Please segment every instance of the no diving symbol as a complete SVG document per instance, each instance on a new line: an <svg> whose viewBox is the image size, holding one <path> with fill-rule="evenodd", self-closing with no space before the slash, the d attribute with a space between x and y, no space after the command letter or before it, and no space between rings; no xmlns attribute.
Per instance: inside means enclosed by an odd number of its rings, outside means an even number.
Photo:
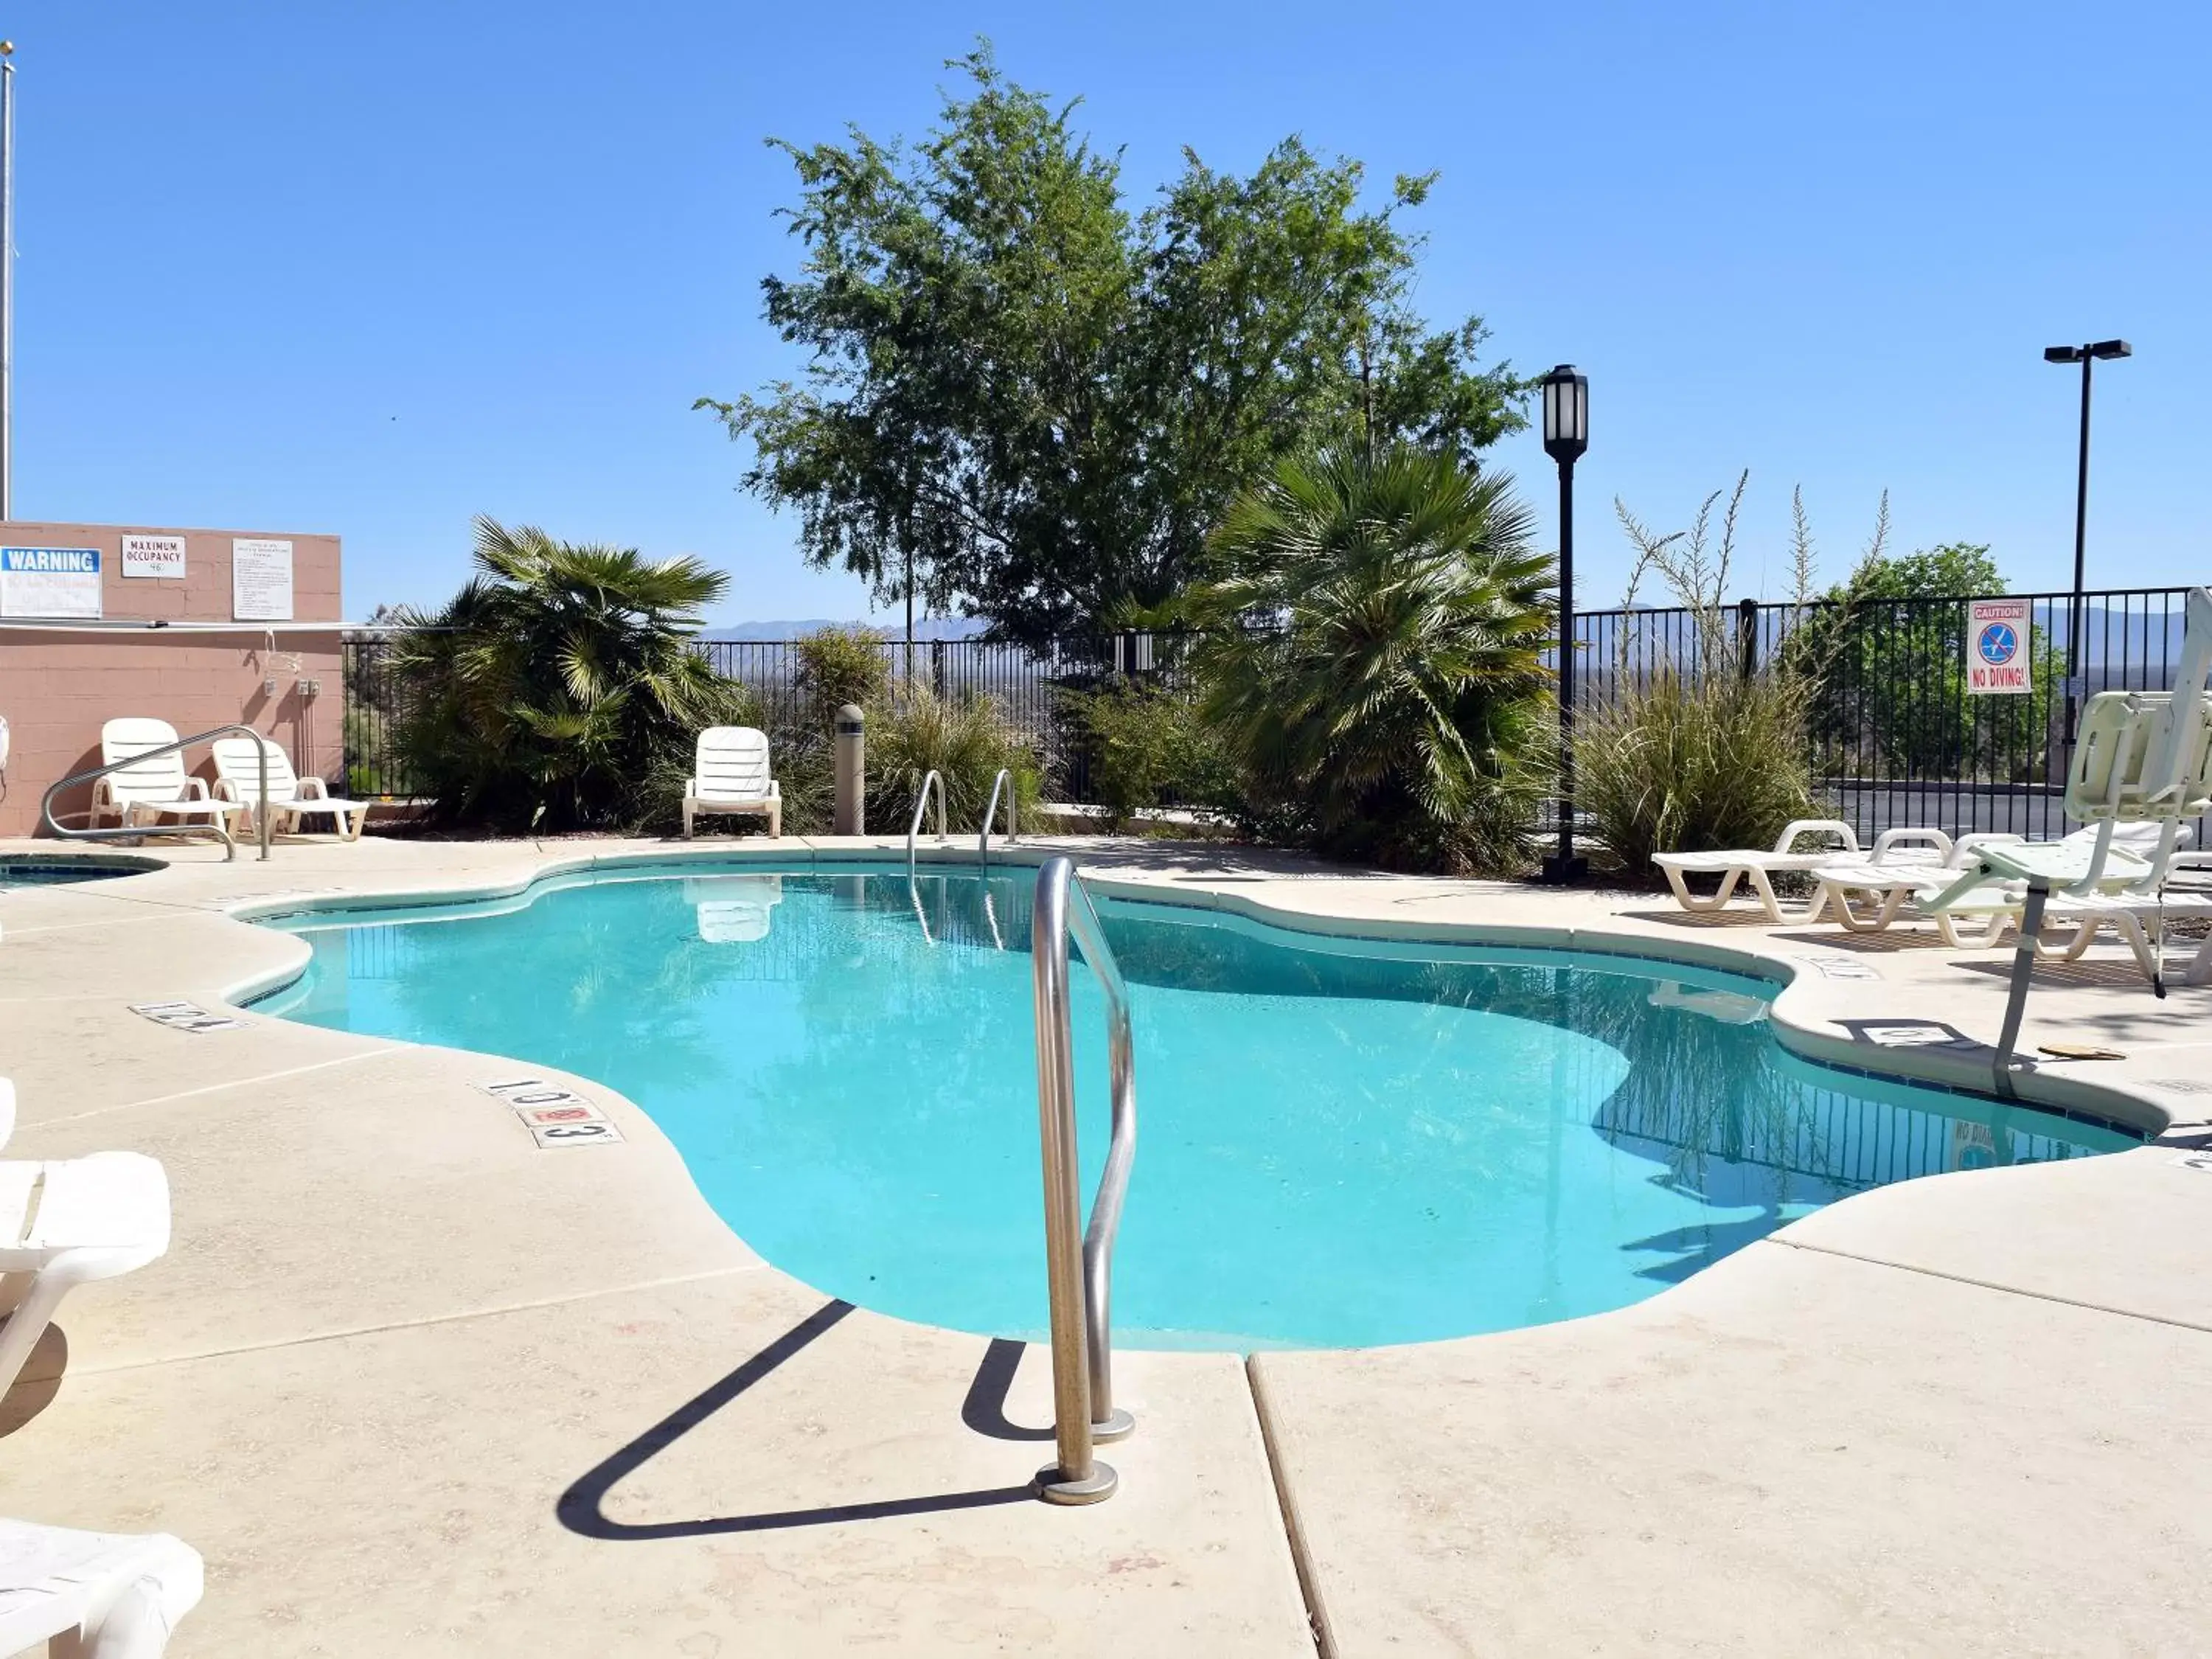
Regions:
<svg viewBox="0 0 2212 1659"><path fill-rule="evenodd" d="M1983 629L1978 641L1978 653L1984 662L1995 666L2001 666L2009 662L2019 651L2019 636L2011 623L1990 623Z"/></svg>

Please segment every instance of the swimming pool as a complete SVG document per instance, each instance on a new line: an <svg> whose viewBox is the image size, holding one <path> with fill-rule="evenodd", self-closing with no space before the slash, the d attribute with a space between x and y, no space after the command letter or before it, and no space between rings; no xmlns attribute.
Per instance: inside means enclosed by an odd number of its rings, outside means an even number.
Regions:
<svg viewBox="0 0 2212 1659"><path fill-rule="evenodd" d="M1121 1346L1225 1349L1395 1343L1542 1323L1632 1304L1819 1206L1874 1184L1979 1164L2065 1158L2134 1144L2121 1133L1999 1103L1805 1066L1771 1039L1764 981L1618 957L1320 939L1198 909L1105 900L1101 915L1131 988L1140 1134L1115 1271L1115 1337ZM768 1261L824 1291L890 1314L983 1334L1036 1338L1046 1325L1028 922L1034 874L825 870L780 874L696 867L558 877L503 902L285 918L313 950L307 973L259 1006L320 1025L500 1054L597 1078L639 1103L672 1138L707 1200ZM1083 969L1075 972L1076 1052L1086 1194L1105 1152L1105 1063L1101 994Z"/></svg>

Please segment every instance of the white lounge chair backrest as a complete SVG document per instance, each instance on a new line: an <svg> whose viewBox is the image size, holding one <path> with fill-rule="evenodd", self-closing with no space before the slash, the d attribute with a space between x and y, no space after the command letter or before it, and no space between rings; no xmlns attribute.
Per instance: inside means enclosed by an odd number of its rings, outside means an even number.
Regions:
<svg viewBox="0 0 2212 1659"><path fill-rule="evenodd" d="M2097 855L2087 890L2102 869L2116 825L2152 823L2161 827L2148 884L2160 883L2179 837L2181 821L2212 811L2212 701L2205 696L2205 678L2212 672L2212 592L2199 587L2189 594L2180 672L2172 691L2107 691L2089 698L2082 716L2065 796L2066 813L2100 830Z"/></svg>
<svg viewBox="0 0 2212 1659"><path fill-rule="evenodd" d="M56 1638L63 1639L51 1651L117 1659L159 1659L176 1624L199 1602L204 1590L204 1563L197 1552L169 1534L116 1535L46 1526L0 1519L0 1652L13 1654Z"/></svg>
<svg viewBox="0 0 2212 1659"><path fill-rule="evenodd" d="M105 781L111 799L119 805L174 802L187 796L188 775L183 753L175 750L165 755L149 756L147 752L178 743L179 734L167 721L150 717L119 717L103 723L101 738L102 764L111 766L127 760L133 763L107 775Z"/></svg>
<svg viewBox="0 0 2212 1659"><path fill-rule="evenodd" d="M769 793L770 769L769 743L765 734L756 728L714 726L702 732L697 741L694 781L696 798L705 801L735 802L764 800Z"/></svg>
<svg viewBox="0 0 2212 1659"><path fill-rule="evenodd" d="M280 744L234 736L213 740L213 757L219 778L230 783L238 799L250 805L258 802L260 782L258 749L266 750L268 799L274 805L292 805L299 797L300 783L288 755Z"/></svg>

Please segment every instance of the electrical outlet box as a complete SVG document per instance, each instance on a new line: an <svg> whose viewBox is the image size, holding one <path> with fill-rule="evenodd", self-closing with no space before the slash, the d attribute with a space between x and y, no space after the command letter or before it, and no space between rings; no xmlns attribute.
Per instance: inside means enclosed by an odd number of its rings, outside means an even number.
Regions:
<svg viewBox="0 0 2212 1659"><path fill-rule="evenodd" d="M278 694L278 680L275 676L269 676L263 681L263 690L265 696L274 699Z"/></svg>
<svg viewBox="0 0 2212 1659"><path fill-rule="evenodd" d="M320 692L320 686L319 679L302 678L297 683L297 690L302 697L310 699L319 696Z"/></svg>

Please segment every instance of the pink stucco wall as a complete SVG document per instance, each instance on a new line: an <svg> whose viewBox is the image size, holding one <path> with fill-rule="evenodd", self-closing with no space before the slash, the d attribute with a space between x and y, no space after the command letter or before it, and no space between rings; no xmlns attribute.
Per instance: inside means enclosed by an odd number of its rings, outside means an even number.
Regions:
<svg viewBox="0 0 2212 1659"><path fill-rule="evenodd" d="M102 526L13 522L0 524L0 546L99 548L102 553L102 621L45 623L0 617L0 714L9 720L13 744L0 810L0 836L36 833L40 795L55 780L99 763L100 725L118 715L151 715L167 720L183 735L237 720L273 736L287 748L299 773L338 776L344 711L340 647L340 543L337 536L252 531L189 531L154 525ZM275 627L274 649L262 623L232 622L232 539L261 536L293 544L294 620ZM182 580L123 577L119 550L125 532L185 536L185 575ZM58 803L64 823L82 822L90 788L82 786ZM223 632L145 628L152 621L225 624ZM203 751L187 757L190 768L212 779ZM319 696L302 695L301 680L319 681ZM329 629L303 629L301 625L327 622Z"/></svg>

